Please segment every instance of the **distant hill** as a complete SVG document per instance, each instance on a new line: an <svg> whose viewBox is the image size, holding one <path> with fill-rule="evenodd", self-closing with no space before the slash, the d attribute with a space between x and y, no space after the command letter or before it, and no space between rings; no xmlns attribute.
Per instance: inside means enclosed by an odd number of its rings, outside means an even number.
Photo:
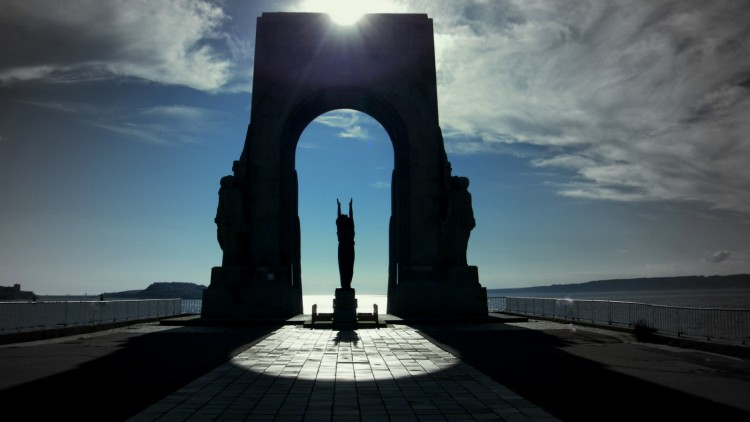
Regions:
<svg viewBox="0 0 750 422"><path fill-rule="evenodd" d="M621 279L600 280L574 284L557 284L524 288L498 289L488 289L488 292L508 294L533 293L543 292L548 293L568 293L612 292L635 291L684 290L715 289L750 289L750 273L724 276L691 276Z"/></svg>
<svg viewBox="0 0 750 422"><path fill-rule="evenodd" d="M150 285L145 290L133 290L117 292L103 293L105 299L109 298L113 299L115 298L122 299L126 298L139 299L158 299L171 298L194 299L202 299L203 291L207 287L205 286L192 283L180 282L157 282Z"/></svg>

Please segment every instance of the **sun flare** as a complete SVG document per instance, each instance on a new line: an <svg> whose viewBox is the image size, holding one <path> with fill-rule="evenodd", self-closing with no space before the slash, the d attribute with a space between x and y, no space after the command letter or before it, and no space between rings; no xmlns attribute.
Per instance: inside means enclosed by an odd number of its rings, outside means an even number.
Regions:
<svg viewBox="0 0 750 422"><path fill-rule="evenodd" d="M344 3L343 3L339 9L332 10L327 12L330 16L332 20L336 23L340 25L352 25L356 23L364 14L358 7L351 2Z"/></svg>
<svg viewBox="0 0 750 422"><path fill-rule="evenodd" d="M364 14L371 13L393 13L399 11L396 5L390 0L316 0L303 2L304 11L327 13L336 24L343 25L354 25Z"/></svg>

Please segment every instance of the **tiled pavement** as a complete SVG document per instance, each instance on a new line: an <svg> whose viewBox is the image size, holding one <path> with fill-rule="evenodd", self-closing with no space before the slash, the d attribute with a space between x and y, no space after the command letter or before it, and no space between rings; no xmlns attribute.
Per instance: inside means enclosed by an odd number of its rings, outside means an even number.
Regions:
<svg viewBox="0 0 750 422"><path fill-rule="evenodd" d="M555 418L480 372L427 340L412 327L396 325L385 328L348 331L310 329L288 325L279 329L262 341L236 356L231 360L133 417L132 421L202 421L207 420L240 421L246 420L285 421L305 420L316 421L384 420L399 421L538 420L551 421Z"/></svg>

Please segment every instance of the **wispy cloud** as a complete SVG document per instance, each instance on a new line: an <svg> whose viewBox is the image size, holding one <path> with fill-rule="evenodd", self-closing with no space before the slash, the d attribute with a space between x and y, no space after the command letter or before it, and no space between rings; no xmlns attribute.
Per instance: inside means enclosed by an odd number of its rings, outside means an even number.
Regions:
<svg viewBox="0 0 750 422"><path fill-rule="evenodd" d="M164 117L188 121L199 121L203 122L212 118L217 112L209 109L175 104L168 106L164 105L147 108L141 111L141 115L148 116Z"/></svg>
<svg viewBox="0 0 750 422"><path fill-rule="evenodd" d="M44 0L24 0L4 3L0 21L0 49L3 53L3 62L0 66L0 83L8 84L21 81L42 80L61 82L116 76L134 77L165 84L189 86L196 89L209 91L219 89L230 80L232 63L209 43L226 37L219 30L220 24L228 18L216 4L201 0L168 1L122 0L103 1L91 0L72 0L64 2L51 2Z"/></svg>
<svg viewBox="0 0 750 422"><path fill-rule="evenodd" d="M300 148L304 149L311 150L319 149L320 147L321 146L316 143L308 142L304 141L300 141L297 146Z"/></svg>
<svg viewBox="0 0 750 422"><path fill-rule="evenodd" d="M10 99L9 101L69 114L74 116L84 123L120 134L137 141L143 141L157 145L173 145L201 143L207 141L201 136L217 127L225 116L223 112L205 108L178 104L154 106L134 109L81 102L40 99Z"/></svg>
<svg viewBox="0 0 750 422"><path fill-rule="evenodd" d="M97 120L94 125L159 145L173 145L202 143L206 141L201 136L211 129L216 127L219 120L223 117L222 113L214 110L198 107L174 104L166 106L155 106L122 113L97 116Z"/></svg>
<svg viewBox="0 0 750 422"><path fill-rule="evenodd" d="M77 116L83 118L94 116L102 116L116 114L124 114L123 110L116 110L110 105L94 104L82 101L72 101L44 98L32 98L20 99L9 98L8 101L45 109Z"/></svg>
<svg viewBox="0 0 750 422"><path fill-rule="evenodd" d="M365 140L369 139L368 131L363 122L361 113L353 110L337 110L321 115L312 122L337 129L341 129L337 136L343 138L351 138Z"/></svg>
<svg viewBox="0 0 750 422"><path fill-rule="evenodd" d="M635 201L651 200L700 201L712 207L750 213L750 166L743 164L750 160L750 118L750 53L750 6L741 2L650 1L554 2L501 1L442 2L410 1L410 12L427 11L435 26L441 125L446 135L446 148L453 153L505 152L522 144L539 146L539 155L532 162L570 180L559 192L563 195L606 200Z"/></svg>
<svg viewBox="0 0 750 422"><path fill-rule="evenodd" d="M9 101L33 106L65 113L78 114L91 108L87 104L64 101L42 99L44 100L24 100L10 99Z"/></svg>
<svg viewBox="0 0 750 422"><path fill-rule="evenodd" d="M165 146L172 145L177 141L184 144L187 139L164 126L155 124L149 124L130 122L87 121L93 126L98 127L129 137L130 138L146 142L151 144Z"/></svg>
<svg viewBox="0 0 750 422"><path fill-rule="evenodd" d="M381 181L377 181L375 182L370 184L369 186L376 189L389 189L391 188L391 184L387 182Z"/></svg>

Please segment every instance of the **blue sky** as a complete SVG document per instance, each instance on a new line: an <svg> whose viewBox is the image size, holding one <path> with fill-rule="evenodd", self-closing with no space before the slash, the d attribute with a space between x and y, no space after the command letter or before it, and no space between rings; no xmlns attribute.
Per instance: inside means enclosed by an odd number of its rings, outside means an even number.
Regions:
<svg viewBox="0 0 750 422"><path fill-rule="evenodd" d="M454 174L469 177L477 225L469 243L468 262L479 267L481 284L489 288L520 287L626 277L730 274L750 272L750 31L750 7L742 2L654 1L381 1L350 2L365 12L427 13L434 22L440 122ZM0 285L18 284L39 294L87 294L142 288L156 281L184 281L208 285L211 268L222 262L214 222L220 181L241 153L250 113L255 21L264 11L345 11L337 2L289 1L65 1L18 0L0 4ZM354 198L357 251L353 286L363 293L385 293L392 145L380 124L364 114L343 110L322 115L303 132L297 151L302 229L303 293L328 294L338 285L334 201Z"/></svg>

